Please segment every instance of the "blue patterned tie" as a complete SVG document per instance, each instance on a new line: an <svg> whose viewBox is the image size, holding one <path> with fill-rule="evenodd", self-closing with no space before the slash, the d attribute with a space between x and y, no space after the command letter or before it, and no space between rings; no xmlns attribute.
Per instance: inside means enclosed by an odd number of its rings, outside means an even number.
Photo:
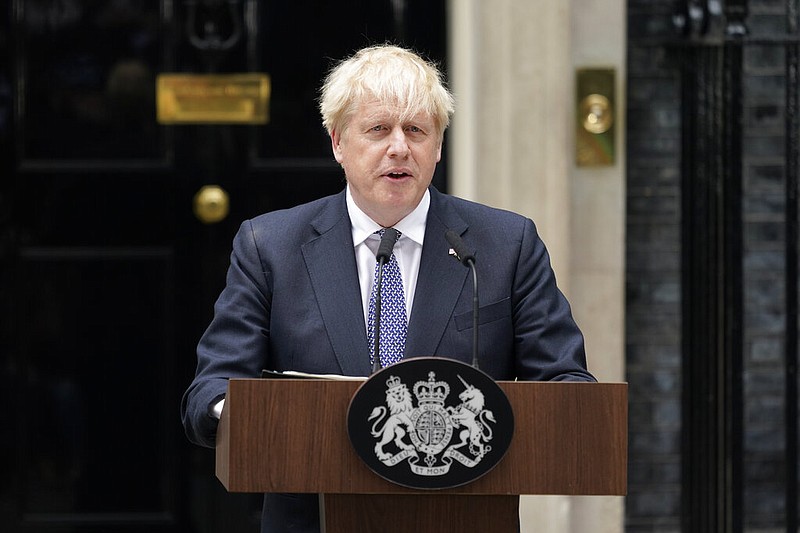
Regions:
<svg viewBox="0 0 800 533"><path fill-rule="evenodd" d="M399 361L403 357L407 330L407 319L402 278L395 255L392 253L389 260L384 266L381 290L381 304L380 343L380 363L383 368ZM374 342L375 302L379 264L376 262L372 293L370 298L367 334L370 353L370 361L374 362ZM382 237L385 230L375 232Z"/></svg>

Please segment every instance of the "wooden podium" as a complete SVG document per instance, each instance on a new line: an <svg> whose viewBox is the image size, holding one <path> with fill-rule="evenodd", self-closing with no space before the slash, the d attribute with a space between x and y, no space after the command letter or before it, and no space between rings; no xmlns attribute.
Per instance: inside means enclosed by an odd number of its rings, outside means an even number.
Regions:
<svg viewBox="0 0 800 533"><path fill-rule="evenodd" d="M358 531L405 532L489 531L518 532L518 503L520 494L601 495L626 495L627 485L627 383L532 382L497 382L509 398L515 417L515 434L505 457L488 474L462 487L442 490L412 490L384 480L369 469L352 448L347 431L347 408L361 382L308 379L231 379L218 431L216 454L216 475L229 492L292 492L321 494L322 532L347 533Z"/></svg>

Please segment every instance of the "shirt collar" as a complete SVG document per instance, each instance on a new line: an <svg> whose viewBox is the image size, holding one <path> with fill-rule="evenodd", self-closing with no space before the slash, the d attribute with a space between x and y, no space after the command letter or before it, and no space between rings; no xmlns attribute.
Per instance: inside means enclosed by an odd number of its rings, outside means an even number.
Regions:
<svg viewBox="0 0 800 533"><path fill-rule="evenodd" d="M430 204L430 191L426 189L424 195L416 208L394 226L402 235L419 244L423 244L427 215ZM353 198L348 184L346 191L346 200L348 212L350 218L354 245L358 246L362 243L371 235L383 227L375 222L358 207Z"/></svg>

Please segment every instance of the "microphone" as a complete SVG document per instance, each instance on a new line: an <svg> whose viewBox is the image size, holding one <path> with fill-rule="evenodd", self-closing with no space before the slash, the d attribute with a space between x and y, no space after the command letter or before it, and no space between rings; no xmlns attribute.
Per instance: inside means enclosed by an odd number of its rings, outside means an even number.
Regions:
<svg viewBox="0 0 800 533"><path fill-rule="evenodd" d="M386 228L381 238L376 257L379 266L376 284L374 331L374 351L372 373L376 372L381 369L380 362L380 354L379 350L380 344L381 298L382 277L385 263L390 259L393 248L398 238L398 231L393 228Z"/></svg>
<svg viewBox="0 0 800 533"><path fill-rule="evenodd" d="M386 228L380 242L376 255L376 260L385 262L389 260L394 246L397 240L399 232L394 228Z"/></svg>
<svg viewBox="0 0 800 533"><path fill-rule="evenodd" d="M448 229L445 233L445 237L455 252L459 261L470 269L473 275L473 344L472 365L475 369L479 369L478 360L478 319L479 311L478 288L478 281L474 253L469 250L460 235L451 229Z"/></svg>

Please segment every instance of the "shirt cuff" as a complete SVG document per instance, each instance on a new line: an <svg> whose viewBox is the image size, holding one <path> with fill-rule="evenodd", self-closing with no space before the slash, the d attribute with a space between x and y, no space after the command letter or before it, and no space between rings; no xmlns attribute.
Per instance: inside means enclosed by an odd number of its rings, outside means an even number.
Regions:
<svg viewBox="0 0 800 533"><path fill-rule="evenodd" d="M220 419L221 417L222 412L225 400L224 398L218 402L213 406L211 414L217 419Z"/></svg>

